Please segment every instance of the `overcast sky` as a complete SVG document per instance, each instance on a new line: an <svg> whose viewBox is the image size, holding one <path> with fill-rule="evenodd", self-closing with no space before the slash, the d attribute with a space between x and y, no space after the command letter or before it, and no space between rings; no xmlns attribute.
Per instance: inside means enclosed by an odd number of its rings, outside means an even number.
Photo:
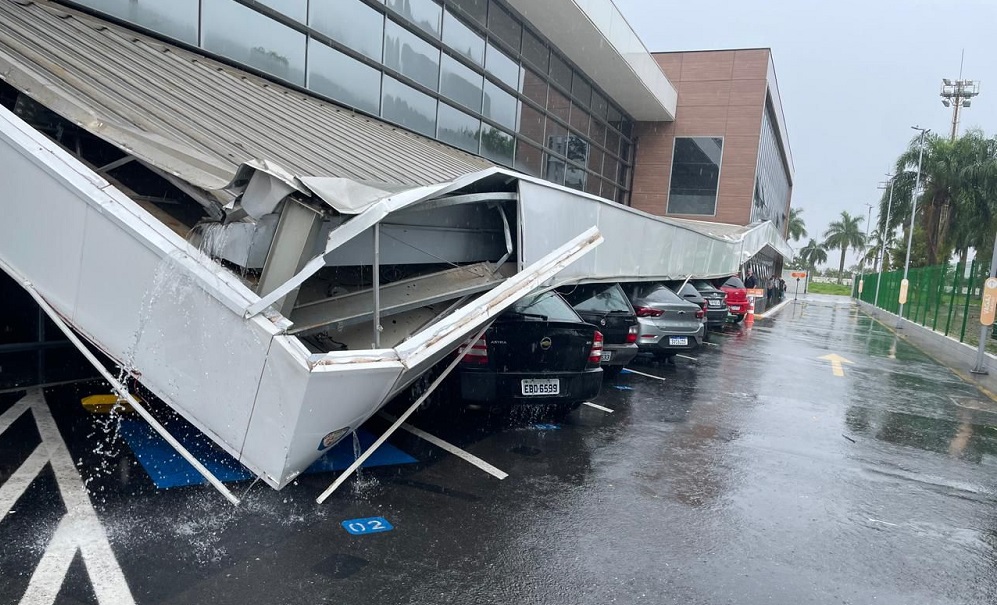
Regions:
<svg viewBox="0 0 997 605"><path fill-rule="evenodd" d="M965 49L964 77L981 81L981 93L963 113L962 128L981 127L989 136L997 133L997 0L748 0L717 0L709 2L658 0L614 0L650 51L664 51L762 47L772 48L795 167L792 206L803 208L808 230L819 242L826 226L844 210L867 217L866 203L877 203L880 195L877 186L915 133L910 127L916 124L948 135L952 111L943 107L938 96L941 79L958 77L961 49Z"/></svg>

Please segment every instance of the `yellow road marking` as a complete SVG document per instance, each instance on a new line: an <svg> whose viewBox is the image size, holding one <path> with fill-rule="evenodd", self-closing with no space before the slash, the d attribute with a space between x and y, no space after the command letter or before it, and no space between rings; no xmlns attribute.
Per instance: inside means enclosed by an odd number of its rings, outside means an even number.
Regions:
<svg viewBox="0 0 997 605"><path fill-rule="evenodd" d="M850 360L833 353L819 357L818 359L830 361L833 375L837 377L844 377L844 373L842 363L854 364Z"/></svg>

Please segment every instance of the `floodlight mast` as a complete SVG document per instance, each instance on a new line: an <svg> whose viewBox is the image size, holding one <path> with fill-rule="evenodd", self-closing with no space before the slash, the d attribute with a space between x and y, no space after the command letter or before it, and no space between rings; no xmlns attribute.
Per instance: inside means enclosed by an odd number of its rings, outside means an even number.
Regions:
<svg viewBox="0 0 997 605"><path fill-rule="evenodd" d="M943 106L952 107L953 113L950 137L953 142L958 137L961 108L971 106L971 99L980 94L979 81L962 79L962 62L961 60L959 78L954 81L943 77L940 94Z"/></svg>

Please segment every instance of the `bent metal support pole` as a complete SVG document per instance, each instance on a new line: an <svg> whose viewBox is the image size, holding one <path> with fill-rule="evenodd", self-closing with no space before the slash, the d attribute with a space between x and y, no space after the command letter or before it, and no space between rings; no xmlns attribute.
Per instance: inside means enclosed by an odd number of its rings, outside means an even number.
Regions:
<svg viewBox="0 0 997 605"><path fill-rule="evenodd" d="M364 452L315 500L321 505L337 489L396 431L404 424L407 420L425 401L454 369L470 349L470 347L465 347L446 368L431 384L421 396ZM468 342L473 343L480 339L491 325L490 321Z"/></svg>
<svg viewBox="0 0 997 605"><path fill-rule="evenodd" d="M119 397L125 399L154 430L189 463L216 489L230 502L237 507L241 501L229 490L181 444L130 394L125 386L112 375L84 344L57 312L41 295L30 282L24 281L21 284L48 316L73 344L112 386Z"/></svg>

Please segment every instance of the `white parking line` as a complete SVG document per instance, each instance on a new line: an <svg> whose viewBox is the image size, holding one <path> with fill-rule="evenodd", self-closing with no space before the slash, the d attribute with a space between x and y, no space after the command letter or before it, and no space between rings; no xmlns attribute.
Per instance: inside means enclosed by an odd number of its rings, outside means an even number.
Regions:
<svg viewBox="0 0 997 605"><path fill-rule="evenodd" d="M613 413L615 410L590 402L586 401L582 404L608 413Z"/></svg>
<svg viewBox="0 0 997 605"><path fill-rule="evenodd" d="M30 409L42 442L29 457L0 488L0 513L4 516L10 513L17 501L47 462L55 475L59 492L67 510L31 578L20 604L52 603L60 591L76 551L80 552L98 602L102 605L134 604L134 599L78 472L40 390L35 388L0 417L0 433L4 432L21 414Z"/></svg>
<svg viewBox="0 0 997 605"><path fill-rule="evenodd" d="M633 373L639 375L650 378L655 379L662 381L666 381L666 379L662 377L649 374L628 368L624 368L623 372Z"/></svg>
<svg viewBox="0 0 997 605"><path fill-rule="evenodd" d="M400 428L435 445L440 448L476 466L482 470L501 480L507 478L508 474L487 462L456 446L407 423L403 423ZM393 423L397 419L384 412L380 412L379 416Z"/></svg>
<svg viewBox="0 0 997 605"><path fill-rule="evenodd" d="M680 354L676 354L676 357L678 357L693 361L698 361L698 358Z"/></svg>

